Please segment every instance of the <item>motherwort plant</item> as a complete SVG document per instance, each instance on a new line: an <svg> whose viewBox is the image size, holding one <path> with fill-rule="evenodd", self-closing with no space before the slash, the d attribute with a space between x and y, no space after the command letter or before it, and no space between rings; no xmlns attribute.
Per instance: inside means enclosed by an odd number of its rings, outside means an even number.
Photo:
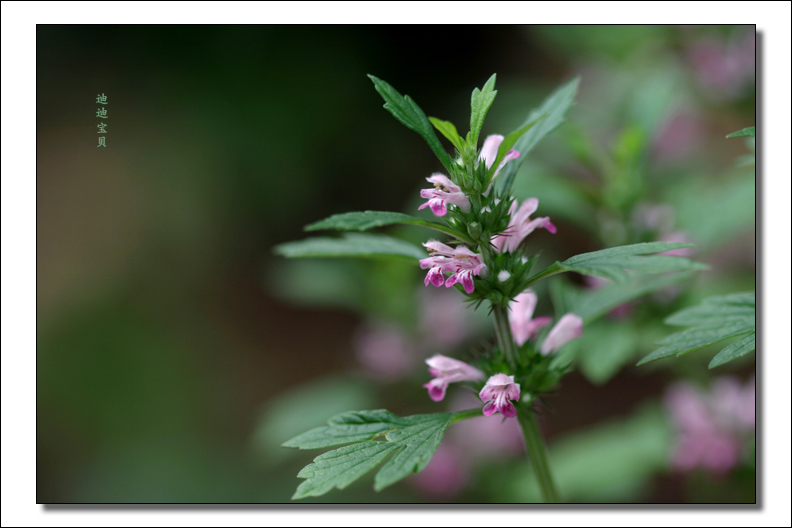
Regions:
<svg viewBox="0 0 792 528"><path fill-rule="evenodd" d="M544 136L561 124L577 93L578 78L563 85L530 114L523 126L506 135L488 135L478 148L484 119L497 94L494 75L471 95L470 130L463 138L452 123L426 115L409 96L402 96L390 84L370 75L389 112L403 124L423 137L445 169L425 178L432 185L419 193L425 201L418 209L429 209L435 218L427 220L400 213L370 211L339 214L308 226L306 230L362 231L386 225L407 224L422 226L437 232L419 248L404 241L382 235L348 233L340 238L320 237L279 245L275 251L287 257L388 257L412 259L425 272L425 286L454 288L473 305L489 308L497 339L471 364L438 354L426 360L431 378L424 386L431 401L441 402L452 384L464 384L478 392L481 407L454 413L437 413L400 417L386 410L351 411L330 418L328 425L312 429L286 442L283 446L304 449L336 448L318 456L297 475L305 480L298 487L293 499L322 495L335 488L344 488L385 460L374 480L377 491L425 468L441 442L445 430L458 421L484 416L488 419L517 419L522 427L528 455L546 502L559 502L544 442L536 421L535 403L545 394L556 389L560 378L571 369L568 361L560 360L557 351L570 341L582 335L585 325L611 303L629 300L670 283L666 279L632 289L622 286L648 274L680 272L703 268L700 264L677 256L655 255L690 245L658 242L629 245L578 255L534 273L538 255L527 251L525 241L537 228L557 233L549 217L536 216L540 201L532 197L519 202L510 191L522 161ZM621 283L619 294L565 312L555 322L549 317L533 317L539 299L531 288L541 280L565 271L597 276ZM455 149L450 156L433 131L438 130Z"/></svg>

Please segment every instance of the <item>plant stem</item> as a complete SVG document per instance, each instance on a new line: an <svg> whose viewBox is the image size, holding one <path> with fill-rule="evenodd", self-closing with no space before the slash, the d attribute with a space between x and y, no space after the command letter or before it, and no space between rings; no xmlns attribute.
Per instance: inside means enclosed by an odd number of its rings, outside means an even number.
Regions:
<svg viewBox="0 0 792 528"><path fill-rule="evenodd" d="M493 311L496 334L499 346L513 372L516 371L517 361L517 352L516 345L512 336L508 320L507 309L500 305L493 305Z"/></svg>
<svg viewBox="0 0 792 528"><path fill-rule="evenodd" d="M546 446L543 439L537 422L535 412L530 408L526 408L521 405L518 409L518 419L523 431L530 461L533 467L542 493L544 503L559 503L559 497L550 469Z"/></svg>
<svg viewBox="0 0 792 528"><path fill-rule="evenodd" d="M528 454L539 484L544 502L549 503L559 503L559 497L552 476L547 455L547 448L542 437L535 415L532 409L518 402L518 419L523 430ZM493 310L496 333L499 345L509 365L515 373L518 351L508 321L507 308L500 305L494 305Z"/></svg>

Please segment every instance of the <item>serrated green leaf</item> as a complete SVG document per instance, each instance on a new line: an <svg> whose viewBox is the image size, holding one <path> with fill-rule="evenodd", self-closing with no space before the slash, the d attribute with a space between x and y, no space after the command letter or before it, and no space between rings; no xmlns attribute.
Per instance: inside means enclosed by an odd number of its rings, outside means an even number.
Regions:
<svg viewBox="0 0 792 528"><path fill-rule="evenodd" d="M669 324L692 327L667 336L656 344L663 346L640 360L638 365L674 355L680 356L692 351L727 339L742 336L739 340L723 349L710 363L710 368L718 366L748 353L755 348L755 292L743 292L706 298L700 305L683 309L668 317L665 322Z"/></svg>
<svg viewBox="0 0 792 528"><path fill-rule="evenodd" d="M755 125L730 134L726 136L726 138L745 137L755 137Z"/></svg>
<svg viewBox="0 0 792 528"><path fill-rule="evenodd" d="M276 246L273 250L276 254L289 258L360 257L369 258L392 257L414 259L422 259L426 257L426 253L414 245L404 241L383 235L349 233L340 238L320 237L285 243Z"/></svg>
<svg viewBox="0 0 792 528"><path fill-rule="evenodd" d="M447 227L438 223L417 218L406 214L395 212L371 211L353 212L337 214L304 227L304 231L329 230L352 231L364 231L372 228L398 224L409 225L414 225L431 228L449 235L458 236Z"/></svg>
<svg viewBox="0 0 792 528"><path fill-rule="evenodd" d="M372 75L368 75L374 84L377 91L386 102L384 106L394 117L408 128L418 133L427 143L444 166L450 171L452 161L435 134L429 120L419 106L407 95L403 96L388 83Z"/></svg>
<svg viewBox="0 0 792 528"><path fill-rule="evenodd" d="M708 368L713 368L721 365L747 354L755 349L755 332L751 332L742 338L721 350L711 361Z"/></svg>
<svg viewBox="0 0 792 528"><path fill-rule="evenodd" d="M539 107L530 112L524 124L532 123L542 117L542 121L523 135L513 147L520 152L520 157L505 165L500 175L502 179L501 190L505 193L509 191L516 175L524 161L539 141L554 130L564 122L566 113L571 107L574 101L580 81L579 77L575 78L554 91Z"/></svg>
<svg viewBox="0 0 792 528"><path fill-rule="evenodd" d="M455 127L451 122L442 120L434 117L429 117L428 119L436 129L448 139L457 150L462 151L464 144Z"/></svg>
<svg viewBox="0 0 792 528"><path fill-rule="evenodd" d="M329 425L313 429L286 442L284 446L305 449L335 446L352 443L319 456L299 473L298 477L308 479L298 487L293 499L322 495L335 487L342 489L374 467L390 453L394 453L393 457L380 469L375 478L375 489L378 491L413 473L419 472L426 467L440 443L445 430L454 421L480 413L480 410L451 413L428 414L400 417L386 410L346 412L329 419ZM386 441L371 441L382 434Z"/></svg>
<svg viewBox="0 0 792 528"><path fill-rule="evenodd" d="M396 445L385 442L364 442L344 447L321 455L314 459L313 463L307 466L299 473L297 477L307 479L300 484L292 497L292 501L312 496L320 496L330 491L334 488L343 489L362 476L382 461L388 454L397 449Z"/></svg>
<svg viewBox="0 0 792 528"><path fill-rule="evenodd" d="M494 88L496 80L496 74L493 74L481 89L475 88L472 93L471 98L471 112L469 142L472 146L476 146L480 132L484 122L486 115L496 96L497 92Z"/></svg>

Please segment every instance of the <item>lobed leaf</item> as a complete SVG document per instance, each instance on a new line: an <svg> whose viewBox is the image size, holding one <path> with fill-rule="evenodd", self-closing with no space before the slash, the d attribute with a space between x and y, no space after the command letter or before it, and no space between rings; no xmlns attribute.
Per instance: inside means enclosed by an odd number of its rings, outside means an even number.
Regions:
<svg viewBox="0 0 792 528"><path fill-rule="evenodd" d="M280 244L273 249L276 254L289 258L350 257L376 258L385 257L393 257L413 259L422 259L426 257L425 251L405 241L383 235L378 235L358 233L349 233L340 238L322 237L312 238Z"/></svg>
<svg viewBox="0 0 792 528"><path fill-rule="evenodd" d="M536 121L541 117L542 121L528 131L515 143L514 148L520 152L520 157L506 164L500 175L503 181L501 189L505 193L509 191L516 175L524 161L540 140L549 134L564 122L566 114L573 104L580 81L579 77L566 83L556 90L536 109L530 112L523 126Z"/></svg>
<svg viewBox="0 0 792 528"><path fill-rule="evenodd" d="M742 336L739 340L723 349L710 363L710 368L716 367L746 354L755 349L755 292L747 292L707 298L699 305L681 310L666 319L666 323L692 327L667 336L656 344L664 345L642 359L638 365L673 355L680 356L692 351L730 338Z"/></svg>
<svg viewBox="0 0 792 528"><path fill-rule="evenodd" d="M418 105L408 96L403 96L388 83L372 75L368 75L374 84L377 91L385 101L384 108L390 112L395 118L408 128L421 135L444 166L450 170L452 161L435 134L427 117Z"/></svg>
<svg viewBox="0 0 792 528"><path fill-rule="evenodd" d="M343 489L379 464L388 454L394 454L378 472L375 478L375 489L378 491L413 473L424 470L440 443L447 427L455 420L471 415L472 411L464 411L460 413L440 413L400 417L386 410L344 412L328 420L330 425L313 429L284 443L285 447L308 449L351 444L320 455L299 473L298 477L308 479L300 484L292 499L323 495L334 488ZM386 440L377 442L372 439L383 435Z"/></svg>

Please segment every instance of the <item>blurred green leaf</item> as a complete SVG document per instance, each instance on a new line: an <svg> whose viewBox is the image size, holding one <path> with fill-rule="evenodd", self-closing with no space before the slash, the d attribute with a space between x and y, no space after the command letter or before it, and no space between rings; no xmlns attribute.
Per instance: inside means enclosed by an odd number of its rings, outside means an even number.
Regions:
<svg viewBox="0 0 792 528"><path fill-rule="evenodd" d="M395 118L407 127L421 135L444 166L450 171L452 161L435 134L427 117L418 105L407 95L403 96L389 84L372 75L368 75L374 84L377 91L386 102L384 106Z"/></svg>
<svg viewBox="0 0 792 528"><path fill-rule="evenodd" d="M630 363L632 359L636 354L640 336L635 333L632 328L624 324L618 325L607 320L591 326L586 326L583 336L578 341L576 360L582 374L594 384L603 385L624 366Z"/></svg>
<svg viewBox="0 0 792 528"><path fill-rule="evenodd" d="M410 243L383 235L349 233L340 238L332 238L328 237L314 238L280 244L273 249L276 254L289 258L344 257L362 257L366 258L393 257L413 259L422 259L426 257L426 253Z"/></svg>
<svg viewBox="0 0 792 528"><path fill-rule="evenodd" d="M352 411L335 416L329 420L329 426L317 427L286 442L282 446L310 449L352 444L320 455L299 473L298 477L308 479L300 485L292 498L297 499L325 494L334 488L343 489L374 467L390 453L394 453L392 458L380 469L375 478L375 489L378 491L426 467L440 443L447 427L455 420L471 412L429 414L400 417L386 410ZM384 435L386 441L372 441L380 435Z"/></svg>
<svg viewBox="0 0 792 528"><path fill-rule="evenodd" d="M629 418L601 425L568 435L550 446L550 460L560 494L566 502L625 502L638 499L652 476L666 468L672 435L663 412L658 408L648 408ZM515 502L539 502L541 498L536 479L526 464L518 464L510 476L501 479L499 493L503 500Z"/></svg>
<svg viewBox="0 0 792 528"><path fill-rule="evenodd" d="M332 229L346 231L364 231L376 227L398 224L415 225L431 228L447 234L455 235L450 229L442 224L413 217L402 213L375 211L366 211L362 212L353 212L337 214L304 227L305 231L327 230Z"/></svg>
<svg viewBox="0 0 792 528"><path fill-rule="evenodd" d="M730 134L726 136L726 138L745 137L755 137L755 125Z"/></svg>
<svg viewBox="0 0 792 528"><path fill-rule="evenodd" d="M468 141L471 146L476 146L481 128L483 127L484 119L496 96L497 92L494 88L496 80L496 74L492 74L481 90L474 88L471 97L471 109L470 132L468 137Z"/></svg>
<svg viewBox="0 0 792 528"><path fill-rule="evenodd" d="M328 416L332 416L350 408L364 408L373 404L373 385L345 376L338 376L320 380L295 387L268 401L266 409L261 414L254 438L256 446L263 455L272 458L273 447L281 445L285 439L292 437L322 421Z"/></svg>
<svg viewBox="0 0 792 528"><path fill-rule="evenodd" d="M718 354L711 364L710 368L720 365L750 352L755 349L755 292L747 292L707 298L700 305L684 309L668 317L665 322L669 324L693 327L670 335L658 342L662 347L643 358L638 365L673 355L680 356L692 351L733 337L745 336L725 349L725 355Z"/></svg>
<svg viewBox="0 0 792 528"><path fill-rule="evenodd" d="M531 111L523 126L543 118L541 122L523 135L513 147L520 152L520 157L505 165L500 175L503 181L501 188L503 192L508 192L521 165L539 141L554 130L564 122L566 113L571 107L574 101L580 81L578 77L561 86L544 101L540 107Z"/></svg>
<svg viewBox="0 0 792 528"><path fill-rule="evenodd" d="M579 293L573 302L566 309L583 318L584 323L590 323L614 309L626 303L667 287L679 284L693 277L693 272L683 272L655 277L636 277L625 283L608 285Z"/></svg>

